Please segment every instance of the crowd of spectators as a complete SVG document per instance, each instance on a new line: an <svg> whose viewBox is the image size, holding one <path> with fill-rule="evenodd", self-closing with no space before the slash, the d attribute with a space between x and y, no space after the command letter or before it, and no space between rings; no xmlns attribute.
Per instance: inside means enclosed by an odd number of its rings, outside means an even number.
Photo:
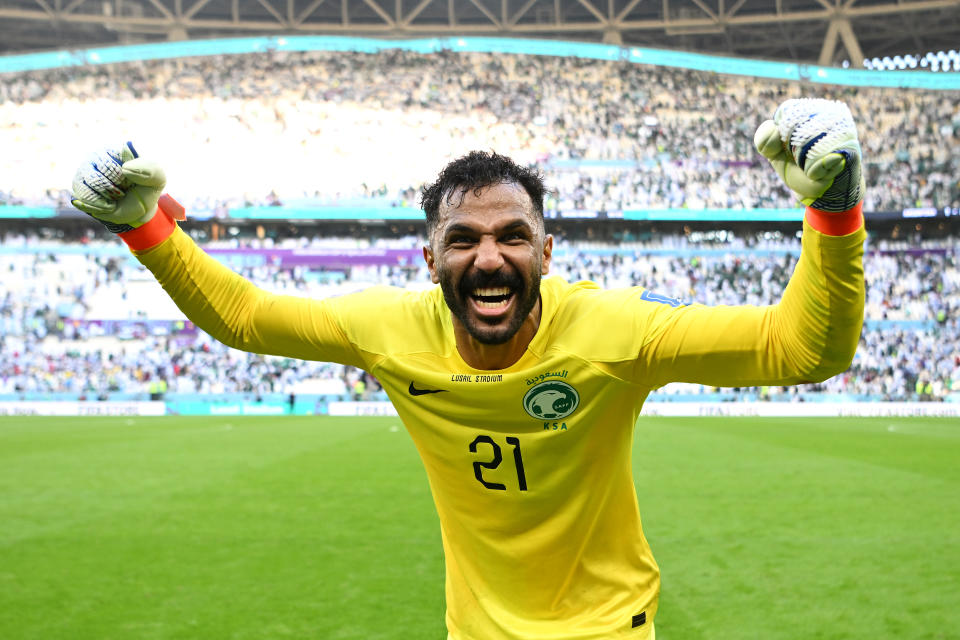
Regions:
<svg viewBox="0 0 960 640"><path fill-rule="evenodd" d="M0 394L69 393L95 397L113 393L146 393L156 380L163 380L169 392L209 394L321 392L360 399L380 397L376 380L363 372L344 366L243 353L225 347L188 324L145 270L127 255L105 251L112 245L90 246L85 253L67 252L52 244L40 250L36 239L6 237L4 246L21 250L0 255ZM880 400L940 399L960 389L960 251L954 239L924 242L924 249L894 250L879 242L864 257L867 288L866 323L854 363L847 372L821 384L787 388L741 390L771 399L797 398L804 394L858 394ZM572 280L591 279L606 287L639 286L692 303L768 305L777 301L793 269L799 244L795 238L746 238L725 233L723 239L692 244L687 236L662 236L658 242L610 243L568 238L559 242L550 273ZM425 267L418 263L399 266L364 266L330 272L268 264L236 269L261 287L274 292L320 298L383 283L419 290L431 286ZM706 394L715 390L696 385L667 385L660 393ZM326 246L353 247L357 239L327 239ZM414 236L389 243L415 243ZM325 244L318 239L296 243Z"/></svg>
<svg viewBox="0 0 960 640"><path fill-rule="evenodd" d="M849 104L860 127L867 183L866 211L893 211L916 206L960 207L960 92L821 86L617 62L512 54L454 53L424 54L396 50L372 54L333 52L276 52L116 64L0 75L0 203L67 207L73 170L89 151L128 139L167 169L170 190L191 209L223 217L243 206L357 204L417 207L419 188L450 160L472 149L493 149L543 170L549 187L547 216L582 210L614 212L633 208L793 207L794 199L752 147L753 130L784 99L801 96L840 99ZM84 253L37 249L38 239L6 235L0 261L0 394L63 393L92 397L152 391L161 380L169 393L193 394L324 392L358 398L378 398L376 379L352 368L248 354L223 347L201 332L182 330L182 318L132 259L93 242ZM848 372L819 385L747 391L769 398L828 393L863 394L882 399L938 399L960 390L960 275L955 238L924 243L875 242L866 258L867 322L855 362ZM552 272L572 280L591 279L606 287L641 285L668 296L705 304L769 304L778 298L800 248L796 238L723 233L695 242L687 235L560 238ZM381 282L414 289L430 286L425 268L418 263L399 266L357 266L339 273L268 265L238 268L244 275L271 291L315 297L339 294ZM372 245L362 237L284 239L299 246L358 248ZM207 247L269 247L273 239L207 241ZM416 248L422 240L414 235L380 243L391 248ZM661 393L709 393L699 385L668 385Z"/></svg>
<svg viewBox="0 0 960 640"><path fill-rule="evenodd" d="M803 96L841 99L849 104L860 127L868 183L866 211L893 211L917 206L960 207L960 92L839 87L733 76L620 62L529 55L443 52L427 54L395 50L369 54L337 52L277 52L179 59L0 74L0 174L8 178L0 187L0 203L68 205L66 189L83 155L109 142L129 139L166 166L172 191L191 208L226 215L230 209L250 205L355 203L359 200L416 207L418 190L449 160L473 149L493 149L544 169L552 193L547 213L576 210L613 211L636 208L789 207L796 203L751 146L754 129L786 98Z"/></svg>

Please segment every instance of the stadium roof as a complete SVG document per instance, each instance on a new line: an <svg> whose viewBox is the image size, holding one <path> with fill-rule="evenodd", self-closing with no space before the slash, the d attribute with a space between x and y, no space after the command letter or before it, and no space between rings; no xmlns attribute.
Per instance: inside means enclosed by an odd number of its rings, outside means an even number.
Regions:
<svg viewBox="0 0 960 640"><path fill-rule="evenodd" d="M960 45L960 0L0 0L0 54L69 48L231 36L336 34L391 38L466 35L535 37L632 45L836 66L846 59L858 68L865 58L954 49Z"/></svg>

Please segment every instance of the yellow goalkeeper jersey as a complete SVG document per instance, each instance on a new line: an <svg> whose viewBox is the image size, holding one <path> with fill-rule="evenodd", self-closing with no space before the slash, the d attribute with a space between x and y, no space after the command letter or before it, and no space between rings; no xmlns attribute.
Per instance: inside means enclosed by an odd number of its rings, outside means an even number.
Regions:
<svg viewBox="0 0 960 640"><path fill-rule="evenodd" d="M673 380L725 386L795 383L823 379L846 368L856 347L863 317L862 229L846 237L825 236L806 225L801 258L779 304L767 307L683 305L640 288L605 290L590 282L569 283L554 277L541 282L542 316L538 331L521 359L506 370L477 370L464 363L456 347L451 317L439 288L418 293L383 286L336 298L313 300L267 294L206 255L180 229L159 246L138 255L190 319L223 343L248 351L349 364L369 370L382 383L423 458L441 524L446 564L447 627L452 640L649 639L658 604L660 573L643 533L631 467L632 436L641 405L650 391ZM641 496L657 487L640 487Z"/></svg>

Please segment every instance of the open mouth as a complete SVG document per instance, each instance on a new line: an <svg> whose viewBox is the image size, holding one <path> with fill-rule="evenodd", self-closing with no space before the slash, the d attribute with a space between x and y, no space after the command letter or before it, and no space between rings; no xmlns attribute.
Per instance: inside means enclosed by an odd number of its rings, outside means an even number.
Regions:
<svg viewBox="0 0 960 640"><path fill-rule="evenodd" d="M481 314L488 315L492 315L500 312L506 309L514 297L514 293L510 287L502 286L498 287L479 287L472 290L469 297L473 302L475 307Z"/></svg>

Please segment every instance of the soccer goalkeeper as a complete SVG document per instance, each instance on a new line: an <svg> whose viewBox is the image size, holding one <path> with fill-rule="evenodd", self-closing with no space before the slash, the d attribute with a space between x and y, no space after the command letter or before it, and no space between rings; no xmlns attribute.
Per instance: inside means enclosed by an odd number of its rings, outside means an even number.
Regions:
<svg viewBox="0 0 960 640"><path fill-rule="evenodd" d="M862 327L864 297L861 153L853 121L844 104L819 100L787 101L757 130L755 145L806 207L801 256L779 303L768 307L683 305L638 287L605 291L593 283L547 278L554 241L543 226L544 186L539 175L497 154L474 152L449 164L422 194L429 242L422 251L436 288L421 293L383 286L323 301L268 294L206 255L176 224L184 212L164 191L164 171L128 145L99 154L80 168L74 183L74 204L116 231L190 319L225 344L248 351L347 364L369 370L381 381L422 456L439 516L446 562L447 629L452 640L653 639L660 573L643 534L630 466L633 427L649 391L674 380L716 386L781 385L823 380L848 368Z"/></svg>

